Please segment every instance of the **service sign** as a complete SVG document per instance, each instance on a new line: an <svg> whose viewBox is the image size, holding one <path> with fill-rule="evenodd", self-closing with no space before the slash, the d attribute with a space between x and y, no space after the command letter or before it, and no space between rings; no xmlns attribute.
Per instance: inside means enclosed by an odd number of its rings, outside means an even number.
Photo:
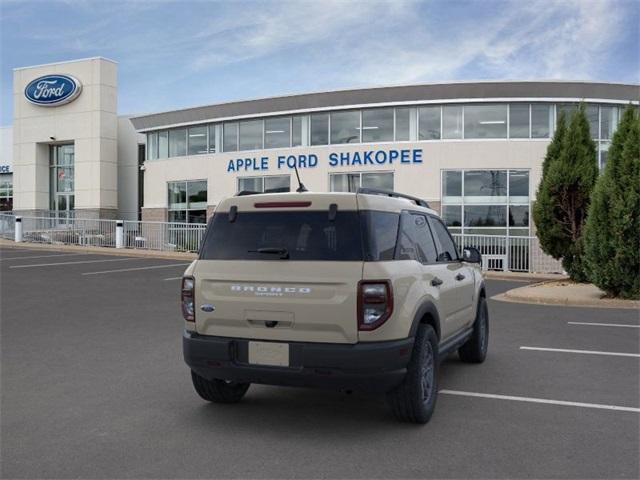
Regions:
<svg viewBox="0 0 640 480"><path fill-rule="evenodd" d="M69 75L61 75L48 75L37 78L31 81L26 87L24 93L27 100L34 104L42 106L59 106L71 102L81 93L82 87L81 83L75 78Z"/></svg>

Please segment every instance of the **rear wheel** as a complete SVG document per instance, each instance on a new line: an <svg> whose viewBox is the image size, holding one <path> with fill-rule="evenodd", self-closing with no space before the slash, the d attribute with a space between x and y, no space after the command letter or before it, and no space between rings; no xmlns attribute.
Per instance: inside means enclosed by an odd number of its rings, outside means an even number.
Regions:
<svg viewBox="0 0 640 480"><path fill-rule="evenodd" d="M458 349L458 353L461 360L468 363L482 363L486 358L488 348L489 328L489 318L486 298L480 297L472 335L465 344Z"/></svg>
<svg viewBox="0 0 640 480"><path fill-rule="evenodd" d="M438 341L436 333L430 325L420 325L416 337L411 359L407 368L407 373L402 383L393 390L387 393L387 400L396 418L400 421L423 424L429 421L434 411L437 397Z"/></svg>
<svg viewBox="0 0 640 480"><path fill-rule="evenodd" d="M217 403L236 403L240 401L248 390L250 383L239 383L216 379L208 380L191 371L192 382L195 389L199 396L205 400Z"/></svg>

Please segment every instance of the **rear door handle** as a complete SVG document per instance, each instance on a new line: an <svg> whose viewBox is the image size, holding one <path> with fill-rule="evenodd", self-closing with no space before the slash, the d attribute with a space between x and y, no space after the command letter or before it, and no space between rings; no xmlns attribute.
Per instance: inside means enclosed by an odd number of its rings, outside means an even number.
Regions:
<svg viewBox="0 0 640 480"><path fill-rule="evenodd" d="M436 287L442 285L443 283L443 281L437 277L434 277L431 282L431 285Z"/></svg>
<svg viewBox="0 0 640 480"><path fill-rule="evenodd" d="M461 281L465 279L465 275L464 275L460 273L458 274L457 274L455 278L457 281Z"/></svg>

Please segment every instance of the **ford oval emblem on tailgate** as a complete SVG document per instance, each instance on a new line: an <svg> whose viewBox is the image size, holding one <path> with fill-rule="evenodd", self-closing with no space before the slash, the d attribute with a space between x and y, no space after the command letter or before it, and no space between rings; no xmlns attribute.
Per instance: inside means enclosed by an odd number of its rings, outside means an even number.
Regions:
<svg viewBox="0 0 640 480"><path fill-rule="evenodd" d="M216 309L215 308L213 305L209 304L205 304L200 306L201 310L207 312L212 312Z"/></svg>

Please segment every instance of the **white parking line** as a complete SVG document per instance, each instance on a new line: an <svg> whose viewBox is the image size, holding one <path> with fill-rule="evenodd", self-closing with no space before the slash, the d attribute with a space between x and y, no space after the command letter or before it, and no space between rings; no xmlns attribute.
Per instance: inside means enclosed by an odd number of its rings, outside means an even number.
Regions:
<svg viewBox="0 0 640 480"><path fill-rule="evenodd" d="M74 254L70 253L68 254L64 254L42 255L31 256L11 257L4 257L0 258L0 261L13 260L32 259L41 258L56 257L73 256L77 256L88 255L85 253L78 253Z"/></svg>
<svg viewBox="0 0 640 480"><path fill-rule="evenodd" d="M598 355L613 356L634 357L639 358L640 354L632 353L614 352L594 351L586 350L564 349L551 348L533 347L521 346L520 350L540 351L570 353L585 354Z"/></svg>
<svg viewBox="0 0 640 480"><path fill-rule="evenodd" d="M632 328L640 328L640 325L624 324L612 324L606 323L584 322L568 322L569 325L580 325L601 326L611 327Z"/></svg>
<svg viewBox="0 0 640 480"><path fill-rule="evenodd" d="M180 264L158 265L145 267L141 267L124 269L110 270L106 271L90 272L83 273L82 275L93 275L111 273L127 272L134 271L156 269L174 267L189 265L191 263L178 263Z"/></svg>
<svg viewBox="0 0 640 480"><path fill-rule="evenodd" d="M22 265L12 266L8 268L14 269L21 268L26 268L45 267L49 266L72 265L79 264L98 263L111 262L128 261L135 260L138 258L132 257L126 257L128 258L110 259L94 260L74 261L70 262L48 263L44 264Z"/></svg>
<svg viewBox="0 0 640 480"><path fill-rule="evenodd" d="M557 400L529 397L514 396L490 394L472 392L448 390L439 390L440 394L485 398L535 403L547 404L578 407L587 408L600 409L631 412L636 413L640 413L640 408L611 405L598 404Z"/></svg>
<svg viewBox="0 0 640 480"><path fill-rule="evenodd" d="M184 277L173 277L169 278L165 278L164 281L171 281L180 280Z"/></svg>

